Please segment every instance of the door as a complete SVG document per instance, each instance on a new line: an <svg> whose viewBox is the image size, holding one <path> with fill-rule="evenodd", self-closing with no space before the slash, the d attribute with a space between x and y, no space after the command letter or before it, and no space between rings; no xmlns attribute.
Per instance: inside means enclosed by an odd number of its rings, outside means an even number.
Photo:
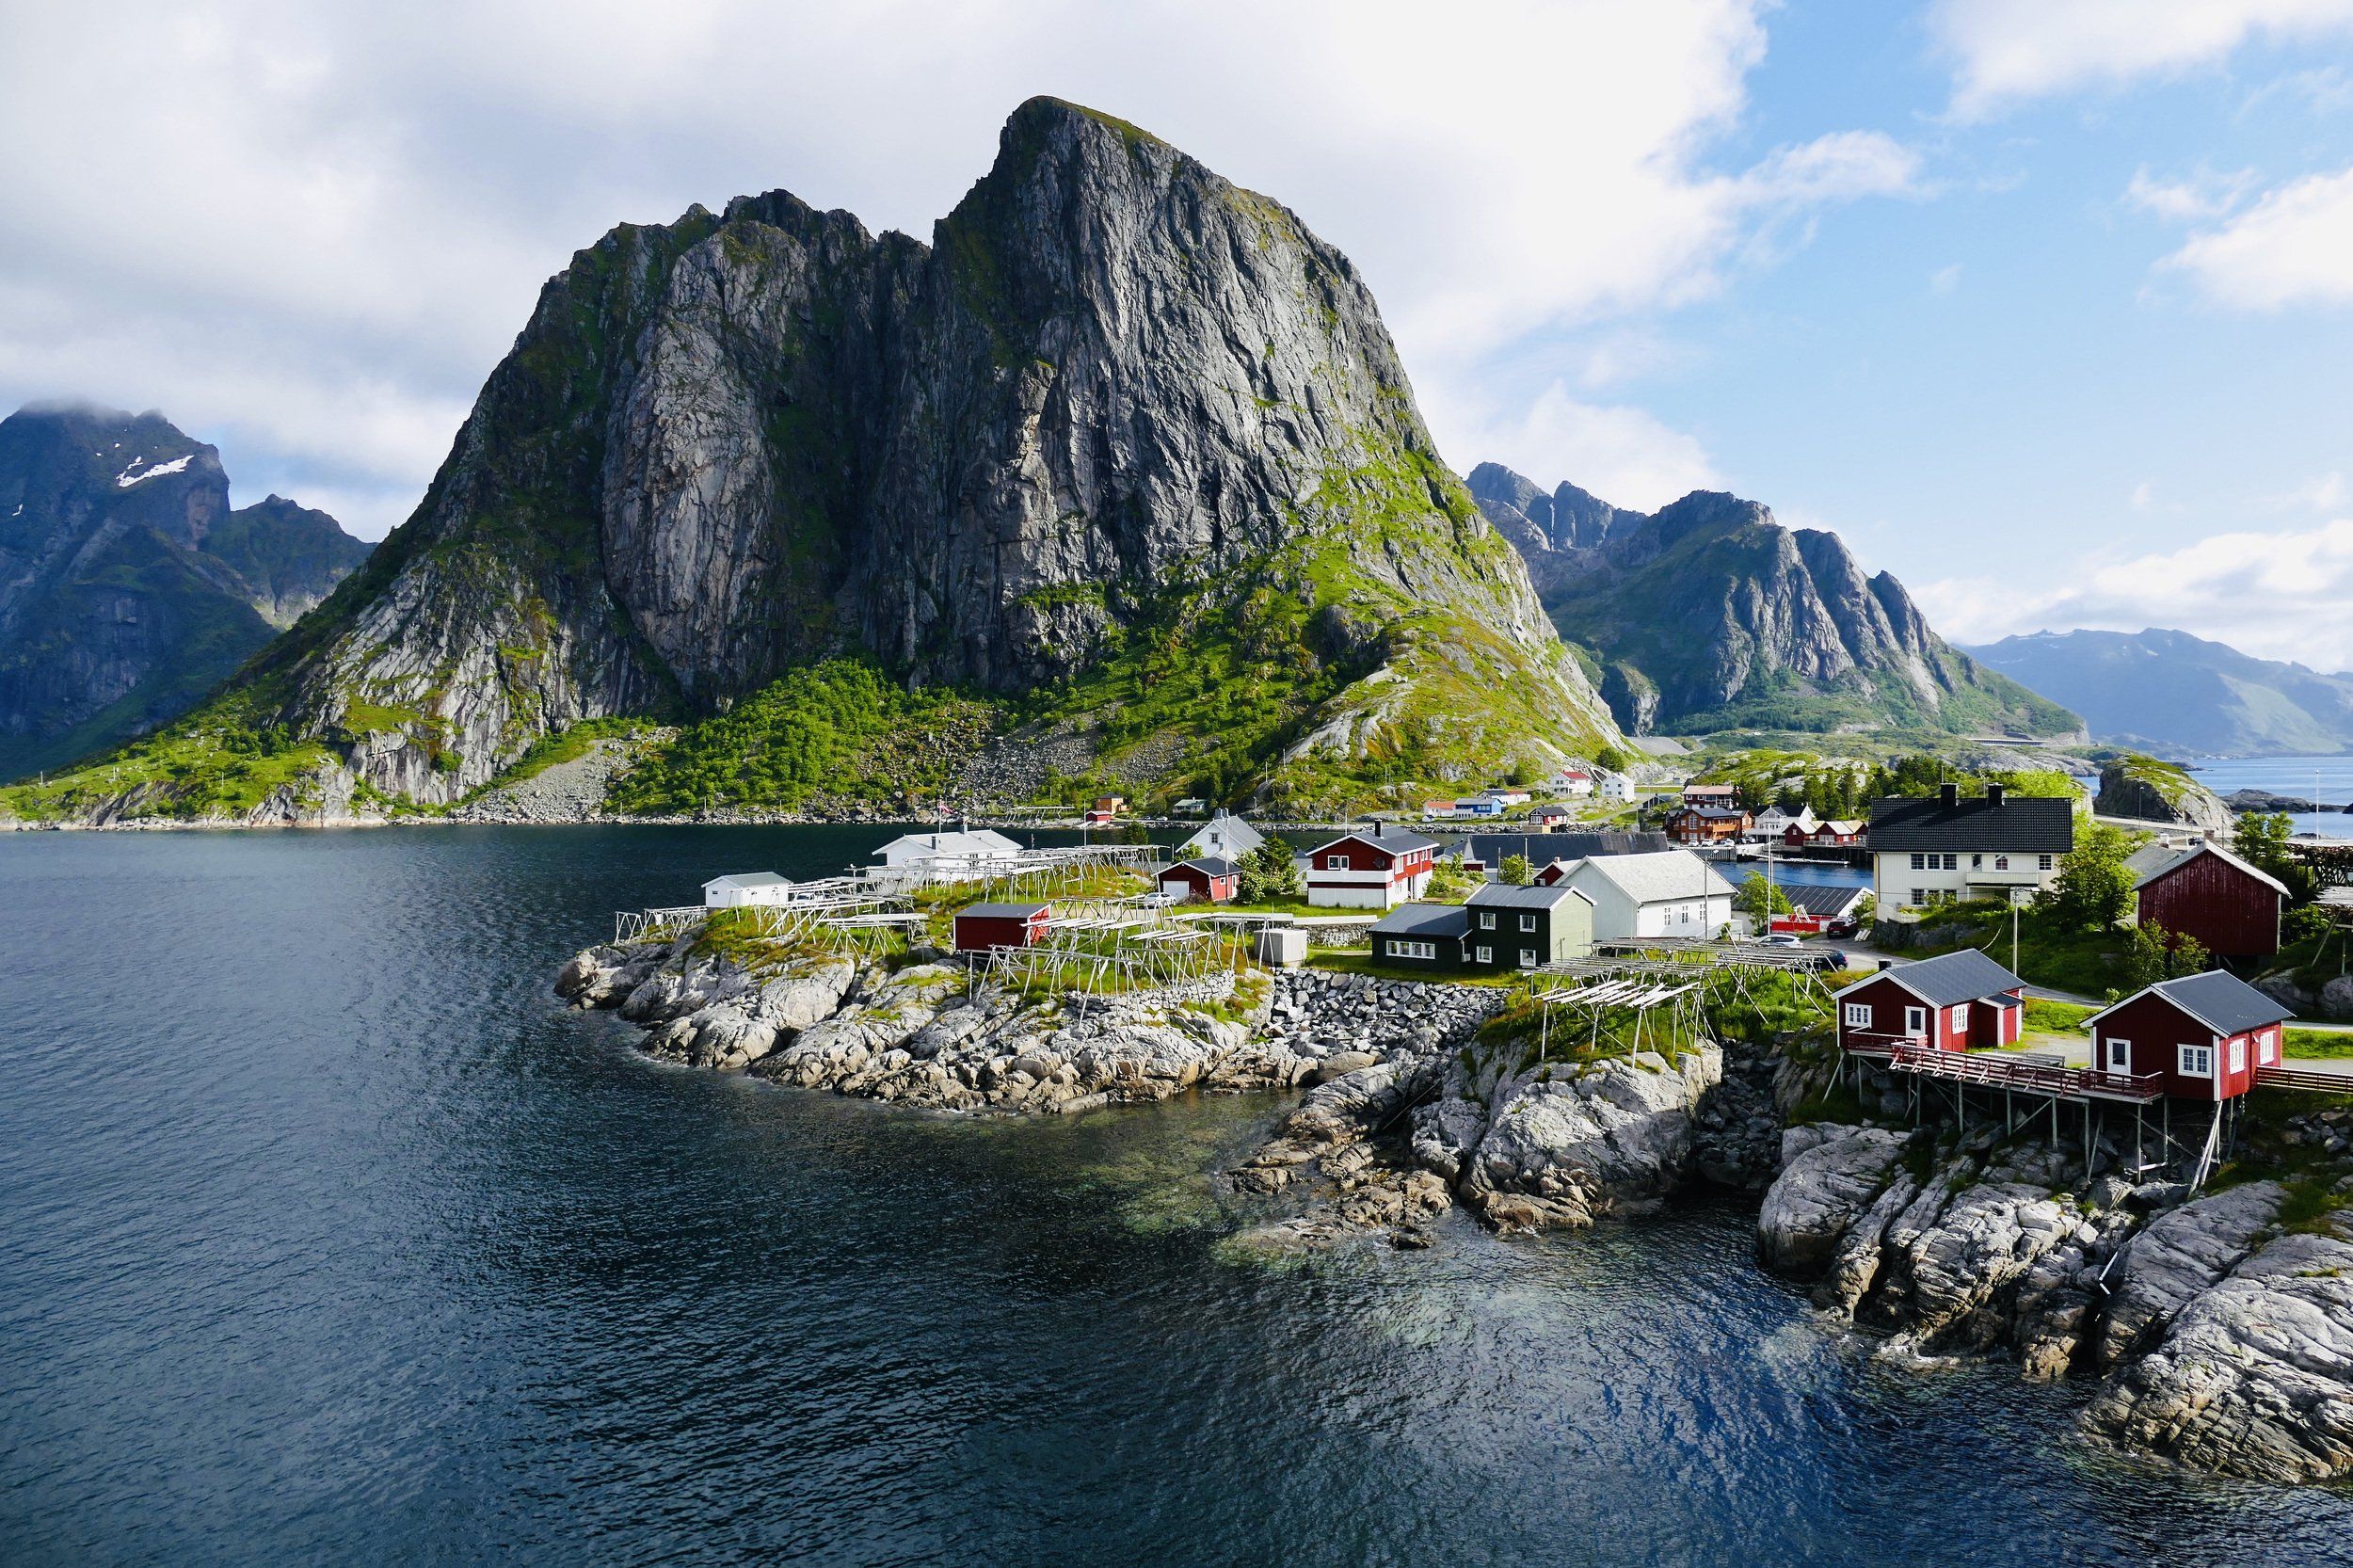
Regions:
<svg viewBox="0 0 2353 1568"><path fill-rule="evenodd" d="M2131 1065L2131 1046L2128 1040L2110 1037L2105 1041L2105 1069L2110 1075L2121 1077L2130 1077Z"/></svg>

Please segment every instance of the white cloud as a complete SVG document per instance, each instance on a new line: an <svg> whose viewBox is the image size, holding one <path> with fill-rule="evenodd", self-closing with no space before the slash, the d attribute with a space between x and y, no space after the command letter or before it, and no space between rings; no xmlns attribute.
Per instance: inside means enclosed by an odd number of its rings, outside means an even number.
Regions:
<svg viewBox="0 0 2353 1568"><path fill-rule="evenodd" d="M1957 289L1963 274L1963 266L1959 262L1938 268L1929 275L1929 285L1931 294L1940 297L1951 296Z"/></svg>
<svg viewBox="0 0 2353 1568"><path fill-rule="evenodd" d="M2159 265L2185 275L2213 302L2238 310L2271 311L2297 305L2341 305L2353 303L2353 168L2340 174L2309 176L2275 189L2222 225L2196 234Z"/></svg>
<svg viewBox="0 0 2353 1568"><path fill-rule="evenodd" d="M1440 445L1449 451L1474 452L1520 472L1548 488L1563 479L1612 504L1648 512L1698 488L1722 488L1723 484L1696 438L1671 428L1638 408L1581 403L1556 383L1521 413L1493 415L1459 429L1438 428Z"/></svg>
<svg viewBox="0 0 2353 1568"><path fill-rule="evenodd" d="M2290 491L2260 497L2257 504L2272 510L2306 509L2316 511L2331 511L2344 504L2348 496L2348 488L2344 473L2333 471L2313 477Z"/></svg>
<svg viewBox="0 0 2353 1568"><path fill-rule="evenodd" d="M2144 77L2176 74L2220 62L2250 40L2304 40L2353 33L2353 0L1938 0L1928 16L1930 35L1955 66L1954 113L1962 119L1977 118L2022 100L2089 88L2117 88Z"/></svg>
<svg viewBox="0 0 2353 1568"><path fill-rule="evenodd" d="M0 138L23 153L0 162L0 296L39 300L31 315L0 309L0 400L77 393L160 408L223 444L233 475L274 465L359 492L420 491L477 386L523 322L539 283L616 221L666 221L689 205L776 186L922 237L987 165L1002 118L1024 96L1050 91L1120 113L1289 204L1364 268L1441 424L1474 424L1482 354L1543 327L1583 329L1708 295L1752 255L1754 237L1832 203L1911 189L1917 157L1879 133L1841 130L1726 171L1709 161L1746 106L1745 75L1764 55L1763 0L1568 8L1509 0L1433 25L1424 6L1348 1L1156 0L1115 8L1076 0L888 0L790 8L740 0L317 7L288 0L147 0L93 27L71 8L16 7L0 58Z"/></svg>
<svg viewBox="0 0 2353 1568"><path fill-rule="evenodd" d="M2153 508L2154 502L2154 490L2152 481L2144 480L2135 485L2129 496L2129 504L2134 511L2146 512Z"/></svg>
<svg viewBox="0 0 2353 1568"><path fill-rule="evenodd" d="M2255 177L2250 169L2224 176L2203 168L2185 179L2170 181L2155 179L2145 167L2137 171L2122 197L2126 204L2169 222L2185 223L2219 217L2237 204Z"/></svg>
<svg viewBox="0 0 2353 1568"><path fill-rule="evenodd" d="M2262 656L2293 660L2322 668L2353 668L2353 629L2343 610L2353 591L2353 518L2341 518L2312 528L2270 533L2238 532L2215 536L2178 550L2130 556L2094 556L2048 569L2045 579L2060 586L2021 593L2018 577L1949 579L1925 584L1917 595L1940 632L1955 641L1977 644L2015 632L2082 628L2132 631L2153 626L2188 631Z"/></svg>

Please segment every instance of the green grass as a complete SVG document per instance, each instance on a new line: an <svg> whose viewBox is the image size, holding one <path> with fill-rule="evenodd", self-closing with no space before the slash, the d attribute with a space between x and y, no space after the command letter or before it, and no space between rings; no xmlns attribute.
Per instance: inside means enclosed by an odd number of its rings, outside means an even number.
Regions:
<svg viewBox="0 0 2353 1568"><path fill-rule="evenodd" d="M605 718L584 721L557 733L541 737L512 765L482 788L490 790L523 782L557 765L585 757L598 740L625 734L639 727L642 721L626 718Z"/></svg>
<svg viewBox="0 0 2353 1568"><path fill-rule="evenodd" d="M2337 1060L2353 1059L2353 1032L2288 1027L2282 1032L2282 1051L2286 1058L2311 1060Z"/></svg>

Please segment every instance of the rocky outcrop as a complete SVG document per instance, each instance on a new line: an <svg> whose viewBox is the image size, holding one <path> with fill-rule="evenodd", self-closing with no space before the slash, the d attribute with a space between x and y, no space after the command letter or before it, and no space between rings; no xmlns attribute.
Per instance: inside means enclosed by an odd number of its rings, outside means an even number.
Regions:
<svg viewBox="0 0 2353 1568"><path fill-rule="evenodd" d="M2283 1193L2276 1184L2260 1181L2211 1194L2159 1215L2122 1250L2107 1280L2108 1308L2095 1345L2094 1365L2108 1370L2145 1350L2186 1304L2222 1280L2275 1221Z"/></svg>
<svg viewBox="0 0 2353 1568"><path fill-rule="evenodd" d="M1722 1052L1711 1043L1667 1057L1655 1052L1558 1066L1546 1064L1499 1075L1490 1082L1457 1082L1470 1094L1448 1096L1417 1129L1417 1148L1425 1137L1439 1146L1438 1160L1462 1171L1457 1186L1466 1205L1499 1231L1586 1226L1603 1213L1646 1211L1693 1179L1693 1122L1698 1104L1721 1077ZM1472 1138L1449 1147L1450 1134L1471 1130L1467 1109L1482 1105L1488 1112Z"/></svg>
<svg viewBox="0 0 2353 1568"><path fill-rule="evenodd" d="M1830 1264L1849 1230L1869 1211L1896 1176L1909 1139L1877 1128L1792 1127L1783 1135L1783 1169L1762 1200L1758 1223L1760 1258L1772 1268L1802 1278L1817 1274Z"/></svg>
<svg viewBox="0 0 2353 1568"><path fill-rule="evenodd" d="M2111 760L2102 765L2093 808L2096 814L2153 822L2177 824L2218 834L2230 834L2236 821L2230 808L2205 787L2177 769L2137 756Z"/></svg>
<svg viewBox="0 0 2353 1568"><path fill-rule="evenodd" d="M2179 1304L2159 1343L2104 1384L2084 1416L2087 1430L2121 1446L2175 1459L2208 1470L2279 1481L2333 1480L2353 1475L2353 1240L2333 1232L2281 1236Z"/></svg>
<svg viewBox="0 0 2353 1568"><path fill-rule="evenodd" d="M1856 724L1913 723L1955 733L2009 730L2039 736L2073 734L2080 728L2073 715L1969 659L1937 635L1901 584L1890 575L1866 576L1834 534L1783 528L1761 504L1719 492L1695 492L1649 516L1609 507L1570 486L1552 498L1499 464L1474 469L1472 491L1486 517L1525 554L1543 603L1564 637L1594 651L1603 665L1602 692L1621 727L1632 734L1721 722L1827 730Z"/></svg>
<svg viewBox="0 0 2353 1568"><path fill-rule="evenodd" d="M1054 687L1133 639L1214 641L1220 662L1289 668L1302 697L1241 738L1267 755L1304 733L1349 766L1407 729L1431 745L1481 744L1482 762L1610 736L1606 713L1551 630L1520 566L1438 459L1369 289L1353 265L1277 202L1240 188L1139 128L1067 103L1037 98L1011 116L991 168L922 244L775 191L606 235L548 283L511 353L492 374L421 506L354 581L253 671L240 700L331 746L369 790L445 804L488 781L545 734L591 716L716 711L823 655L867 657L910 680L1010 695ZM1226 731L1177 737L1225 746Z"/></svg>
<svg viewBox="0 0 2353 1568"><path fill-rule="evenodd" d="M370 547L344 535L330 518L278 498L233 511L216 449L187 437L161 417L76 407L32 407L0 422L0 779L65 761L175 718L353 569Z"/></svg>

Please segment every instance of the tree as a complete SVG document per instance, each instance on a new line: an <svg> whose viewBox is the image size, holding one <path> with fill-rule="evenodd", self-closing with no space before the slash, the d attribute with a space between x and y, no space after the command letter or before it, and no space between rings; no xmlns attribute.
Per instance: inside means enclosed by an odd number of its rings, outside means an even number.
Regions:
<svg viewBox="0 0 2353 1568"><path fill-rule="evenodd" d="M1593 759L1594 766L1608 773L1623 773L1633 764L1634 759L1620 747L1610 744L1601 748Z"/></svg>
<svg viewBox="0 0 2353 1568"><path fill-rule="evenodd" d="M2170 932L2153 922L2144 921L2136 927L2124 963L2129 988L2134 991L2167 979L2201 973L2212 967L2212 953L2193 936Z"/></svg>
<svg viewBox="0 0 2353 1568"><path fill-rule="evenodd" d="M2294 830L2293 818L2286 813L2248 812L2239 817L2232 846L2239 857L2282 883L2290 891L2291 902L2298 904L2309 904L2317 894L2316 881L2310 868L2290 855L2289 844Z"/></svg>
<svg viewBox="0 0 2353 1568"><path fill-rule="evenodd" d="M1436 861L1425 890L1426 897L1435 902L1460 903L1477 888L1477 879L1465 870L1458 858Z"/></svg>
<svg viewBox="0 0 2353 1568"><path fill-rule="evenodd" d="M1876 894L1866 893L1856 905L1852 917L1859 930L1868 928L1876 920Z"/></svg>
<svg viewBox="0 0 2353 1568"><path fill-rule="evenodd" d="M2109 929L2119 924L2133 906L2136 879L2123 862L2134 847L2134 836L2110 824L2093 822L2081 828L2075 849L2061 858L2057 872L2041 901L2061 922L2081 929Z"/></svg>
<svg viewBox="0 0 2353 1568"><path fill-rule="evenodd" d="M1498 881L1509 886L1529 886L1533 880L1533 869L1529 857L1514 853L1504 857L1498 869Z"/></svg>
<svg viewBox="0 0 2353 1568"><path fill-rule="evenodd" d="M1765 920L1769 903L1771 914L1792 913L1794 905L1778 885L1769 882L1762 872L1752 872L1735 894L1734 905L1737 910L1761 921Z"/></svg>
<svg viewBox="0 0 2353 1568"><path fill-rule="evenodd" d="M1257 904L1295 901L1304 898L1304 885L1294 864L1291 847L1281 840L1270 837L1244 856L1240 867L1239 894L1241 903Z"/></svg>

